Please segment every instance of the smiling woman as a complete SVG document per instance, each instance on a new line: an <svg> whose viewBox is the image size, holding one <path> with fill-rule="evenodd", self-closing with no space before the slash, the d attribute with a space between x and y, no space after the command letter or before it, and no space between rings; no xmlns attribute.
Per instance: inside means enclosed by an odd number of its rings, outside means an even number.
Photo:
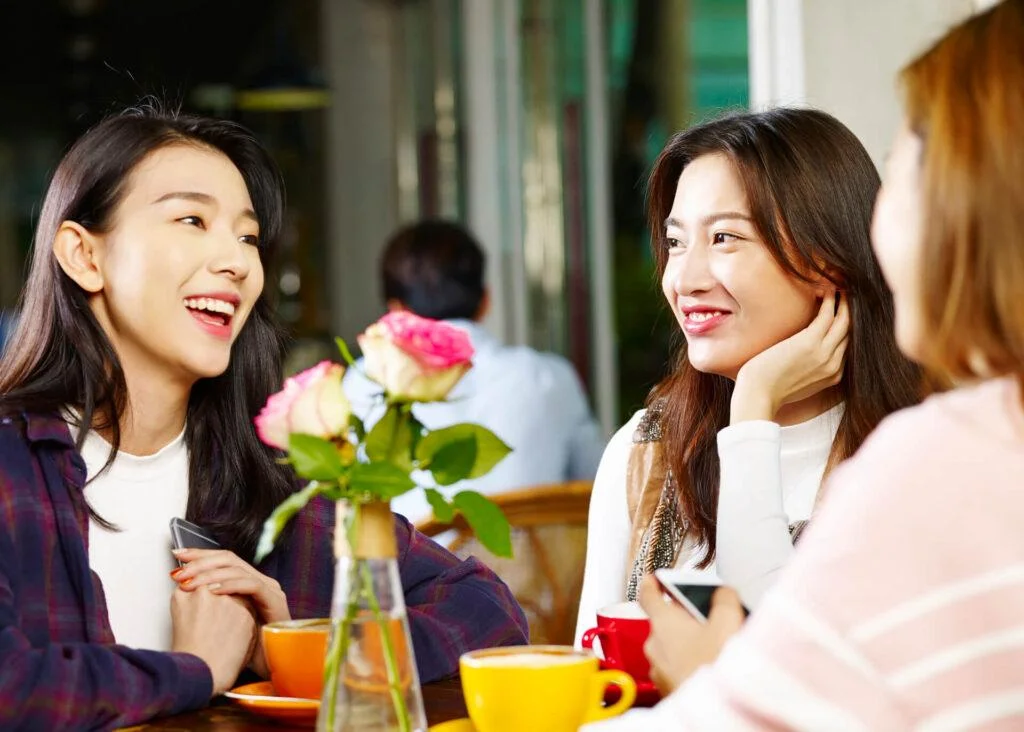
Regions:
<svg viewBox="0 0 1024 732"><path fill-rule="evenodd" d="M105 120L77 141L55 171L43 205L17 329L0 366L0 655L6 667L0 689L0 729L105 729L200 706L231 687L242 668L267 673L256 625L297 617L328 616L333 578L333 504L312 501L295 519L279 550L256 568L251 563L262 523L297 487L279 452L259 442L252 420L281 382L282 339L263 291L265 262L275 251L284 212L280 174L264 149L248 131L231 122L173 115L146 108ZM420 677L427 681L453 673L459 653L481 646L525 641L525 621L507 589L476 560L461 562L393 516ZM171 552L169 522L181 516L211 531L224 549Z"/></svg>
<svg viewBox="0 0 1024 732"><path fill-rule="evenodd" d="M142 456L156 452L182 432L190 454L188 516L220 517L228 505L248 505L247 513L215 520L226 544L244 555L252 554L263 517L293 488L288 477L252 434L250 417L277 384L283 342L264 295L262 257L273 257L283 214L283 190L278 172L266 152L247 131L229 122L165 116L142 110L106 120L77 142L56 171L40 216L19 327L12 337L0 373L0 410L7 414L60 412L70 407L79 413L80 445L92 426L109 444L110 460L120 450ZM186 299L220 291L238 299L229 336L209 334L185 306ZM219 455L234 455L232 472L215 477L209 469ZM247 497L247 486L259 479L267 490ZM124 435L125 415L136 428Z"/></svg>
<svg viewBox="0 0 1024 732"><path fill-rule="evenodd" d="M738 589L746 607L755 608L793 552L793 543L815 508L823 475L855 451L881 418L919 399L918 370L897 351L891 323L892 302L869 244L871 210L880 182L869 156L853 134L833 117L812 109L778 109L769 112L728 116L676 134L661 153L650 176L648 217L663 294L684 338L672 371L653 391L646 408L612 438L599 469L590 510L590 541L577 634L592 626L599 608L635 597L641 577L657 569L672 567L715 575Z"/></svg>

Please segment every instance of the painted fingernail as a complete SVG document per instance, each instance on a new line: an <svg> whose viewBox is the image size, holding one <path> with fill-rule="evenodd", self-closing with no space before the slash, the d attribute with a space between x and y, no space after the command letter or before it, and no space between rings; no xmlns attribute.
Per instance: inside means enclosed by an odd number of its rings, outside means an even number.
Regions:
<svg viewBox="0 0 1024 732"><path fill-rule="evenodd" d="M178 576L185 570L182 568L178 568L173 570L169 574L172 579L177 580Z"/></svg>
<svg viewBox="0 0 1024 732"><path fill-rule="evenodd" d="M181 582L180 585L182 588L186 588L192 585L192 578L187 578Z"/></svg>

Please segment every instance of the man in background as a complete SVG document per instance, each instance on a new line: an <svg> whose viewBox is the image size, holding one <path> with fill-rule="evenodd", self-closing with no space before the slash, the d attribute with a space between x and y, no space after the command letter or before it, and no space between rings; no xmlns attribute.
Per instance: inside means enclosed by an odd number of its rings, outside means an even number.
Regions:
<svg viewBox="0 0 1024 732"><path fill-rule="evenodd" d="M524 487L594 477L605 441L589 408L581 383L570 363L562 357L523 346L504 346L480 325L489 308L489 293L484 281L485 261L483 250L468 231L456 224L442 221L426 221L399 230L387 244L381 264L384 297L389 311L406 310L424 317L447 321L467 331L475 349L472 368L453 389L447 402L415 405L415 416L430 429L468 421L489 428L514 450L485 477L440 488L449 497L458 490L471 489L491 495ZM379 386L367 379L359 369L361 361L345 375L344 388L355 413L370 429L384 413ZM431 517L431 510L421 491L413 491L392 501L392 509L415 523Z"/></svg>
<svg viewBox="0 0 1024 732"><path fill-rule="evenodd" d="M16 316L14 311L7 311L0 308L0 355L2 355L6 342L13 332L16 322Z"/></svg>

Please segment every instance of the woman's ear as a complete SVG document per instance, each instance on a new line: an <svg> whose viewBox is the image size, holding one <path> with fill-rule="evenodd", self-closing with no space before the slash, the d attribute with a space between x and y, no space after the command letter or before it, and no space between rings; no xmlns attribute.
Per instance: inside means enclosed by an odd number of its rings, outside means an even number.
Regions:
<svg viewBox="0 0 1024 732"><path fill-rule="evenodd" d="M811 286L816 297L822 298L844 289L843 283L843 279L835 269L824 264L819 272L811 272Z"/></svg>
<svg viewBox="0 0 1024 732"><path fill-rule="evenodd" d="M104 282L100 266L102 251L102 245L99 238L77 223L65 220L58 229L53 242L53 252L64 272L84 290L90 294L99 293L103 288Z"/></svg>

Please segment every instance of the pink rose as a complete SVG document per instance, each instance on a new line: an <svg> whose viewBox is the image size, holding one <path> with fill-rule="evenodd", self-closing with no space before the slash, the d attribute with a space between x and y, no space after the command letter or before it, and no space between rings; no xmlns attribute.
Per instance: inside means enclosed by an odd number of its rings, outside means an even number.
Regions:
<svg viewBox="0 0 1024 732"><path fill-rule="evenodd" d="M329 439L342 435L348 429L351 410L350 405L342 389L343 366L328 361L323 361L315 366L287 379L281 391L271 396L264 407L254 421L260 438L265 444L284 450L288 449L289 435L299 433Z"/></svg>
<svg viewBox="0 0 1024 732"><path fill-rule="evenodd" d="M455 385L472 365L473 348L468 335L464 330L443 322L420 317L410 312L390 312L357 338L363 352L366 375L381 385L393 400L431 402L444 400Z"/></svg>

